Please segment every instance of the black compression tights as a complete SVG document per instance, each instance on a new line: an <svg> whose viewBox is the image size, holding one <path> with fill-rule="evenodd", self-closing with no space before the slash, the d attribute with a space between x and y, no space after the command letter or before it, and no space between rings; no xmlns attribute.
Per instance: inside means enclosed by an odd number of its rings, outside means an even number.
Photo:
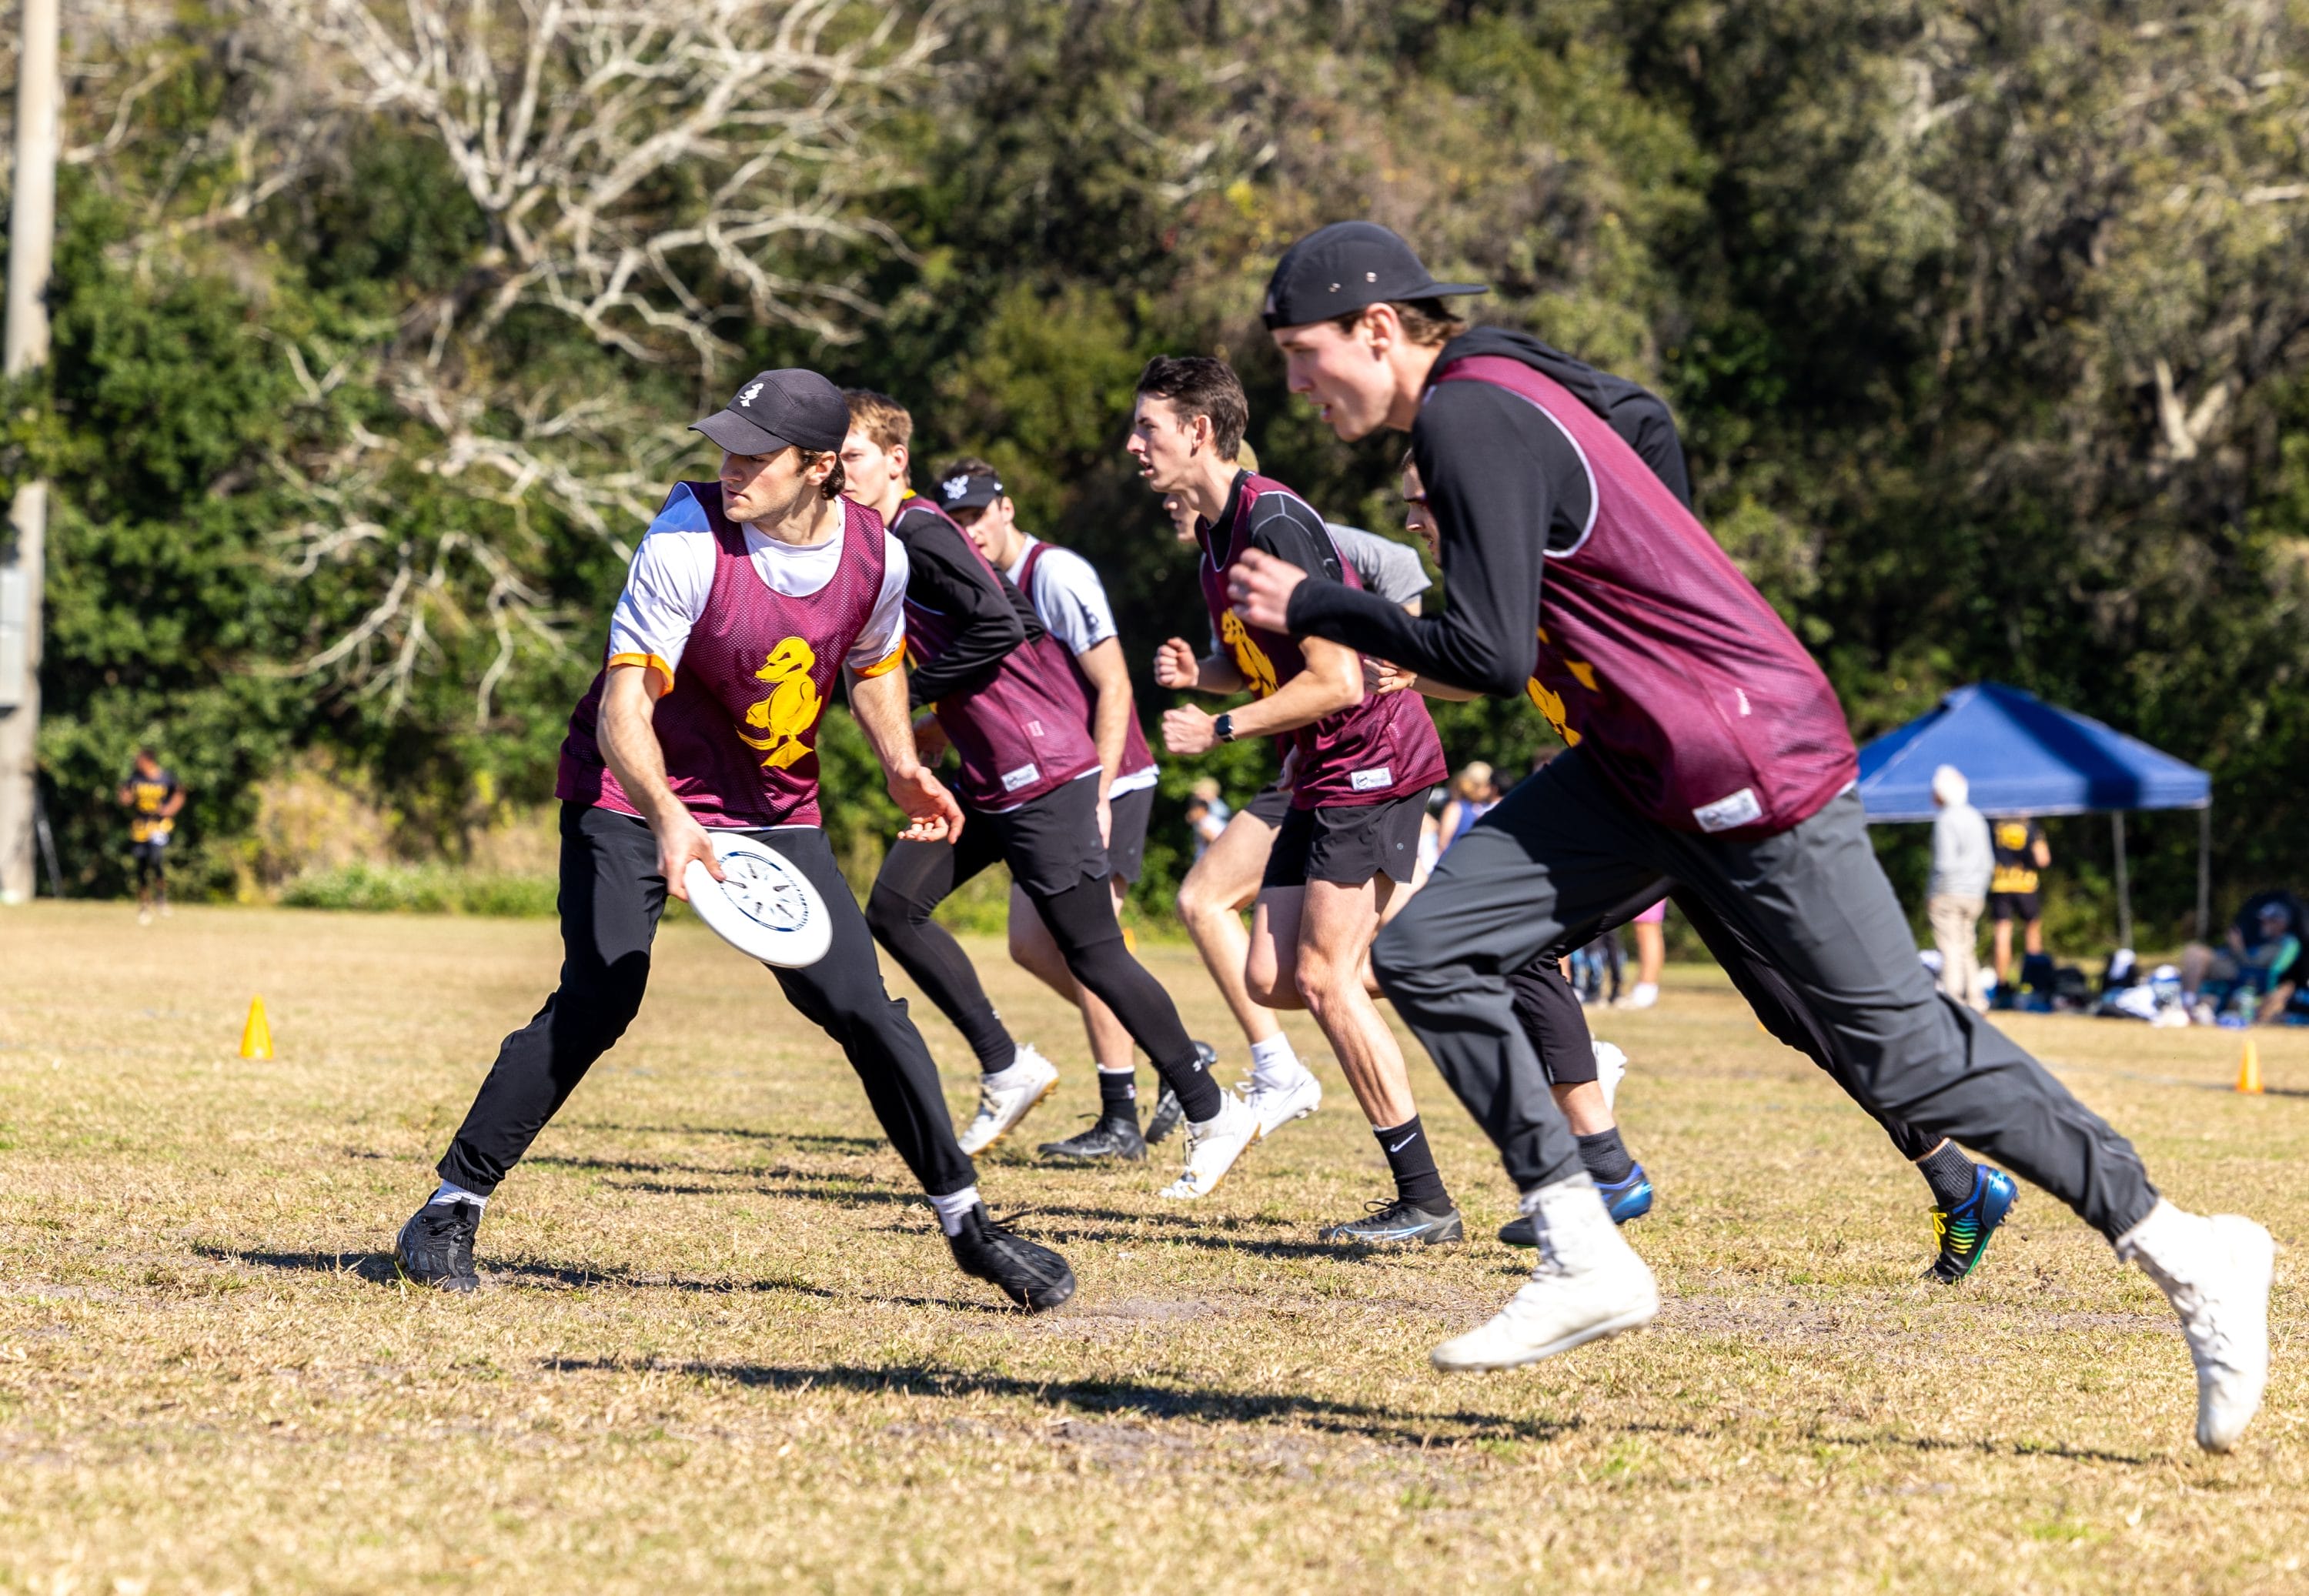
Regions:
<svg viewBox="0 0 2309 1596"><path fill-rule="evenodd" d="M1219 1111L1219 1092L1204 1070L1168 993L1125 947L1107 881L1085 877L1059 893L1046 893L1025 887L1079 986L1103 1000L1180 1099L1189 1118L1200 1122ZM968 1040L984 1070L1006 1068L1015 1056L1015 1044L988 1001L970 961L948 933L930 919L931 911L954 888L950 848L939 843L917 849L904 843L894 849L869 897L867 918L877 939Z"/></svg>

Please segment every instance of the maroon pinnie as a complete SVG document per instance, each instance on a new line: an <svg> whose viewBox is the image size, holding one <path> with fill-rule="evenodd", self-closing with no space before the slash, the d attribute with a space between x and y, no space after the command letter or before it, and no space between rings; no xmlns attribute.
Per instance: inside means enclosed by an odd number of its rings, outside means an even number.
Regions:
<svg viewBox="0 0 2309 1596"><path fill-rule="evenodd" d="M1020 807L1099 767L1099 757L1087 729L1090 714L1064 648L1042 633L1004 658L977 686L948 695L934 705L938 720L962 763L957 791L964 803L992 813ZM955 619L916 601L910 591L906 603L909 654L919 662L935 660L958 635ZM965 531L923 498L910 497L898 516L934 515L952 528L957 539L998 588L1006 585Z"/></svg>
<svg viewBox="0 0 2309 1596"><path fill-rule="evenodd" d="M1528 693L1568 742L1590 748L1599 770L1639 811L1676 830L1757 837L1782 833L1811 816L1856 778L1856 754L1840 706L1822 671L1775 611L1704 529L1607 423L1558 383L1519 360L1489 354L1453 361L1434 380L1489 382L1533 403L1570 438L1587 466L1593 489L1590 523L1569 548L1549 550L1541 595L1537 665Z"/></svg>
<svg viewBox="0 0 2309 1596"><path fill-rule="evenodd" d="M1280 746L1296 752L1292 804L1297 810L1366 806L1423 791L1446 779L1448 766L1424 700L1412 692L1365 695L1362 702L1278 738ZM1247 549L1256 505L1263 496L1282 495L1301 506L1315 526L1322 526L1322 517L1284 484L1256 473L1243 472L1234 501L1228 548L1215 556L1209 543L1216 529L1198 524L1200 582L1215 634L1232 656L1250 691L1262 699L1304 671L1304 656L1292 636L1249 625L1234 614L1226 592L1227 572ZM1332 548L1341 581L1360 590L1360 576Z"/></svg>
<svg viewBox="0 0 2309 1596"><path fill-rule="evenodd" d="M1155 762L1135 712L1127 722L1122 756L1115 774L1117 779L1136 775L1155 768ZM1057 651L1065 656L1084 700L1094 741L1096 690L1075 654L1061 643ZM1039 540L1027 553L1021 570L1020 591L1032 598L1036 566L1043 554L1052 546Z"/></svg>
<svg viewBox="0 0 2309 1596"><path fill-rule="evenodd" d="M708 603L685 645L672 686L656 703L653 719L671 790L702 825L718 829L819 824L817 735L820 718L848 655L871 617L886 571L884 529L878 513L846 500L841 535L845 543L833 579L817 592L800 599L781 595L764 583L748 551L742 530L726 520L718 483L683 483L705 513L715 543L715 568ZM639 815L601 755L597 733L606 664L573 712L562 747L556 793L562 799Z"/></svg>

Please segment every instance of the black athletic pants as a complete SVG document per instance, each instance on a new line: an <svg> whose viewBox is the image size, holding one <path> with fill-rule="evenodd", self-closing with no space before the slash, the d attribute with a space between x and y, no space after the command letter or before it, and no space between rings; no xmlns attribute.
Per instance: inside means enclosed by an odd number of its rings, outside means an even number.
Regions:
<svg viewBox="0 0 2309 1596"><path fill-rule="evenodd" d="M949 933L930 918L937 905L970 879L1001 860L1033 904L1079 985L1104 1001L1174 1091L1192 1120L1206 1119L1218 1111L1218 1096L1165 989L1128 951L1116 919L1095 820L1096 778L1074 781L1017 809L994 814L968 807L963 835L955 842L898 841L887 854L869 899L867 914L874 936L968 1040L982 1064L1002 1068L1015 1049L967 958Z"/></svg>
<svg viewBox="0 0 2309 1596"><path fill-rule="evenodd" d="M653 935L667 897L654 835L644 821L605 809L565 802L560 822L559 910L565 948L559 987L526 1026L508 1036L438 1169L444 1179L483 1195L492 1193L599 1057L615 1043L637 1012L646 986ZM869 931L820 829L782 827L753 833L778 850L818 890L833 919L832 944L825 957L805 970L770 970L790 1002L843 1048L892 1144L930 1195L951 1195L974 1184L973 1165L957 1145L934 1063L902 1004L886 996Z"/></svg>
<svg viewBox="0 0 2309 1596"><path fill-rule="evenodd" d="M1665 880L1723 925L1784 989L1789 1011L1778 1017L1818 1045L1848 1091L1881 1119L1982 1152L2068 1203L2088 1223L2112 1239L2145 1217L2157 1198L2135 1151L2015 1044L1967 1009L1941 998L1916 956L1909 927L1869 844L1858 797L1847 790L1796 828L1757 841L1678 833L1633 814L1592 767L1591 757L1574 748L1518 786L1448 852L1433 876L1373 945L1376 977L1459 1097L1492 1135L1518 1188L1525 1191L1578 1172L1578 1150L1510 999L1506 976L1545 952L1561 955Z"/></svg>

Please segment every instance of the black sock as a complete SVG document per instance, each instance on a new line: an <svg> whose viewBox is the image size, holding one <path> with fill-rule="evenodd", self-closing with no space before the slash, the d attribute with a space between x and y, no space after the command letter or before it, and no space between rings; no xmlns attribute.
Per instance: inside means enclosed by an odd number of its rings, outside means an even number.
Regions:
<svg viewBox="0 0 2309 1596"><path fill-rule="evenodd" d="M1975 1166L1971 1159L1952 1142L1944 1142L1936 1151L1916 1162L1929 1185L1939 1207L1951 1211L1970 1197L1975 1185Z"/></svg>
<svg viewBox="0 0 2309 1596"><path fill-rule="evenodd" d="M1191 1124L1204 1124L1221 1114L1226 1098L1205 1067L1201 1056L1194 1050L1190 1041L1185 1060L1166 1067L1157 1061L1157 1073L1163 1083L1178 1095L1186 1119Z"/></svg>
<svg viewBox="0 0 2309 1596"><path fill-rule="evenodd" d="M1135 1070L1111 1071L1102 1067L1096 1071L1101 1097L1102 1118L1137 1119Z"/></svg>
<svg viewBox="0 0 2309 1596"><path fill-rule="evenodd" d="M1627 1179L1633 1170L1633 1160L1624 1147L1617 1126L1592 1134L1576 1136L1582 1165L1598 1185L1616 1185Z"/></svg>
<svg viewBox="0 0 2309 1596"><path fill-rule="evenodd" d="M1396 1127L1374 1130L1375 1134L1386 1156L1401 1199L1427 1212L1441 1212L1451 1205L1419 1117L1415 1116Z"/></svg>

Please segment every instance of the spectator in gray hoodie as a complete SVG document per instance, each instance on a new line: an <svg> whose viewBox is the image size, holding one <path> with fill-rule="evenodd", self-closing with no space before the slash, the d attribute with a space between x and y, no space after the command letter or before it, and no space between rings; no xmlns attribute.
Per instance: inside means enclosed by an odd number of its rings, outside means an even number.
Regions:
<svg viewBox="0 0 2309 1596"><path fill-rule="evenodd" d="M1927 899L1928 918L1941 962L1940 988L1953 1000L1979 1010L1977 932L1993 869L1992 838L1985 815L1968 803L1968 783L1959 769L1943 763L1934 772L1931 787L1938 811L1933 822L1932 867Z"/></svg>

